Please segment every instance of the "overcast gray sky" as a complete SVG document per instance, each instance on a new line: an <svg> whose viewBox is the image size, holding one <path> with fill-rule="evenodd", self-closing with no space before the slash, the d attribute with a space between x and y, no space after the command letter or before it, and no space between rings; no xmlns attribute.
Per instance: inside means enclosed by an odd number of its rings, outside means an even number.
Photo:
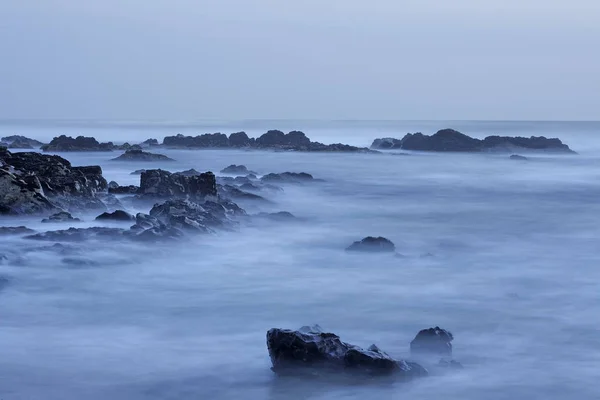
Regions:
<svg viewBox="0 0 600 400"><path fill-rule="evenodd" d="M600 120L600 0L156 0L0 0L0 118L71 118L181 120L205 118L392 119Z"/></svg>

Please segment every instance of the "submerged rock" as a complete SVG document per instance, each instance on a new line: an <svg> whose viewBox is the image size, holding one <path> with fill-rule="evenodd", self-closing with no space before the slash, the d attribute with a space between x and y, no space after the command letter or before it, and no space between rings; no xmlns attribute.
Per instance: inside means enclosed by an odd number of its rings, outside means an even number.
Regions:
<svg viewBox="0 0 600 400"><path fill-rule="evenodd" d="M78 218L74 218L70 213L64 211L53 214L46 219L42 219L42 223L53 223L80 222L82 221Z"/></svg>
<svg viewBox="0 0 600 400"><path fill-rule="evenodd" d="M422 354L429 355L434 355L444 357L452 357L452 345L453 335L448 331L436 326L437 327L421 330L411 342L410 347L411 353L413 356Z"/></svg>
<svg viewBox="0 0 600 400"><path fill-rule="evenodd" d="M355 242L346 249L346 251L373 252L371 253L382 252L395 252L395 245L389 240L383 237L372 237L370 236L365 238L360 241Z"/></svg>
<svg viewBox="0 0 600 400"><path fill-rule="evenodd" d="M319 326L313 327L303 327L296 331L285 329L270 329L267 333L267 345L274 372L281 374L316 374L337 372L342 373L358 373L368 375L390 375L394 374L404 378L428 375L426 369L415 363L394 359L374 345L365 350L359 347L342 342L338 336L332 333L323 332Z"/></svg>
<svg viewBox="0 0 600 400"><path fill-rule="evenodd" d="M124 230L117 228L100 227L82 228L73 228L73 227L66 230L62 230L52 231L26 236L27 239L46 241L52 241L59 242L63 241L68 242L79 242L95 238L102 239L118 239L122 238Z"/></svg>
<svg viewBox="0 0 600 400"><path fill-rule="evenodd" d="M143 169L139 169L137 170L136 170L130 173L130 175L140 175L147 170Z"/></svg>
<svg viewBox="0 0 600 400"><path fill-rule="evenodd" d="M307 173L301 172L302 173L287 172L282 173L271 173L263 176L261 179L262 182L268 182L291 183L302 183L314 180L313 176Z"/></svg>
<svg viewBox="0 0 600 400"><path fill-rule="evenodd" d="M10 227L6 227L2 226L4 227L0 227L0 236L20 235L31 234L35 232L33 229L28 228L24 226Z"/></svg>
<svg viewBox="0 0 600 400"><path fill-rule="evenodd" d="M509 157L512 160L517 160L526 161L529 159L526 157L520 155L514 154Z"/></svg>
<svg viewBox="0 0 600 400"><path fill-rule="evenodd" d="M243 175L251 174L255 174L257 173L248 170L246 166L242 165L238 165L232 164L225 168L220 171L222 173L228 174Z"/></svg>
<svg viewBox="0 0 600 400"><path fill-rule="evenodd" d="M263 219L264 219L281 222L284 221L293 221L298 219L291 213L286 211L281 211L279 212L269 213L263 212L256 214L255 217Z"/></svg>
<svg viewBox="0 0 600 400"><path fill-rule="evenodd" d="M114 161L174 161L173 159L164 155L147 152L140 149L132 149L126 150L123 154L111 160Z"/></svg>
<svg viewBox="0 0 600 400"><path fill-rule="evenodd" d="M96 217L95 220L107 220L112 221L127 222L135 220L134 216L122 210L115 210L114 212L110 213L106 212Z"/></svg>
<svg viewBox="0 0 600 400"><path fill-rule="evenodd" d="M248 200L264 202L270 202L270 201L259 195L252 193L246 192L234 186L230 185L218 185L218 191L220 196L226 199L239 200Z"/></svg>

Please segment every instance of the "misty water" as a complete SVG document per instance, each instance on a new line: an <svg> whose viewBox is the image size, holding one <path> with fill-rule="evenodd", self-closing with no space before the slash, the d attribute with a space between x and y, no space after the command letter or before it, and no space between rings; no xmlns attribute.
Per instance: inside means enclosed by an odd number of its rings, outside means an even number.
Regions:
<svg viewBox="0 0 600 400"><path fill-rule="evenodd" d="M122 185L139 183L139 177L129 173L139 168L160 167L174 171L192 168L217 172L230 164L243 164L261 174L286 171L307 172L325 181L301 186L284 186L284 192L268 195L273 204L248 207L248 211L289 211L301 219L296 222L240 226L240 230L150 246L125 242L88 242L77 245L78 254L66 256L38 248L54 244L7 237L0 238L0 302L0 399L371 399L421 398L426 399L591 399L600 396L597 382L600 348L597 317L600 310L600 140L592 133L600 131L599 123L378 123L312 124L304 130L311 139L367 146L377 136L400 136L415 129L428 133L450 126L477 137L493 134L558 136L580 154L571 156L531 155L528 162L509 160L507 154L323 154L229 150L155 150L177 160L172 163L133 163L109 161L120 153L62 153L74 165L101 164L106 178ZM377 383L358 385L278 379L272 372L265 341L266 330L273 327L294 328L315 323L341 336L342 340L365 347L373 343L396 358L409 357L409 342L420 329L438 325L455 333L454 358L464 364L464 370L441 373L407 383ZM236 127L216 122L220 130L191 126L104 126L1 125L0 135L21 134L46 140L61 133L92 135L101 140L136 141L178 133L231 132ZM370 234L390 238L403 256L345 253L345 246ZM36 230L61 229L64 225L41 224L38 217L1 218L4 226L26 225ZM80 226L97 226L90 214Z"/></svg>

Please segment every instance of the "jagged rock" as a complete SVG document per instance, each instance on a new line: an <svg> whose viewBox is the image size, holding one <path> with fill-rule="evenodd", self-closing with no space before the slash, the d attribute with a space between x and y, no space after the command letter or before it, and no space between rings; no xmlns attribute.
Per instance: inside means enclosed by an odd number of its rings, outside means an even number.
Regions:
<svg viewBox="0 0 600 400"><path fill-rule="evenodd" d="M72 227L66 230L49 231L32 235L25 237L28 239L46 241L52 241L59 242L63 241L68 242L79 242L95 238L110 239L118 239L122 238L124 230L117 228L100 227L82 228L74 228Z"/></svg>
<svg viewBox="0 0 600 400"><path fill-rule="evenodd" d="M127 222L135 220L134 216L122 210L117 210L111 213L106 212L102 214L95 218L95 220L106 220L123 222Z"/></svg>
<svg viewBox="0 0 600 400"><path fill-rule="evenodd" d="M19 235L31 234L35 232L33 229L28 228L24 226L10 227L6 227L2 226L4 227L0 227L0 236Z"/></svg>
<svg viewBox="0 0 600 400"><path fill-rule="evenodd" d="M356 241L345 250L348 251L371 252L373 253L380 252L395 252L395 245L389 240L383 237L372 237L370 236L365 238L360 241Z"/></svg>
<svg viewBox="0 0 600 400"><path fill-rule="evenodd" d="M140 195L148 197L163 198L188 198L191 200L202 202L208 196L217 196L216 178L212 172L206 172L199 175L189 176L185 176L181 174L173 174L167 171L158 169L156 170L147 170L141 174Z"/></svg>
<svg viewBox="0 0 600 400"><path fill-rule="evenodd" d="M46 152L60 152L83 151L112 151L115 146L112 142L100 143L93 137L89 137L79 136L75 138L63 135L53 138L51 142L48 144L41 146L41 149Z"/></svg>
<svg viewBox="0 0 600 400"><path fill-rule="evenodd" d="M221 210L207 209L201 205L185 200L169 200L161 204L155 205L150 212L150 216L154 217L166 226L173 227L182 230L192 230L206 233L210 233L214 232L213 228L229 228L233 226L233 222L227 219L225 209L221 214Z"/></svg>
<svg viewBox="0 0 600 400"><path fill-rule="evenodd" d="M138 186L132 185L124 186L120 186L116 185L118 186L109 187L108 189L108 193L113 194L136 194L139 192L140 188Z"/></svg>
<svg viewBox="0 0 600 400"><path fill-rule="evenodd" d="M130 173L130 175L140 175L147 170L143 169L138 169L140 170L136 170Z"/></svg>
<svg viewBox="0 0 600 400"><path fill-rule="evenodd" d="M18 176L0 167L0 214L35 214L59 211L58 207L50 202L43 194L43 190L38 177L34 175Z"/></svg>
<svg viewBox="0 0 600 400"><path fill-rule="evenodd" d="M255 174L257 173L248 170L246 166L242 165L238 165L232 164L220 171L222 173L236 175L240 175Z"/></svg>
<svg viewBox="0 0 600 400"><path fill-rule="evenodd" d="M0 141L7 144L9 148L30 149L42 147L43 143L37 140L29 138L24 136L18 135L14 135L1 138Z"/></svg>
<svg viewBox="0 0 600 400"><path fill-rule="evenodd" d="M267 182L290 183L302 183L314 180L313 176L307 173L301 172L302 173L285 172L283 173L271 173L263 176L261 179L262 182Z"/></svg>
<svg viewBox="0 0 600 400"><path fill-rule="evenodd" d="M412 356L425 354L426 355L433 355L445 357L452 357L452 345L453 335L448 331L436 326L435 328L432 328L421 330L411 342L410 347Z"/></svg>
<svg viewBox="0 0 600 400"><path fill-rule="evenodd" d="M311 374L330 373L361 373L367 375L385 375L396 374L400 377L409 378L427 375L427 370L416 363L399 360L395 360L374 345L365 350L359 347L342 342L338 336L332 333L323 332L319 326L313 327L303 327L296 331L284 329L270 329L267 333L267 346L273 367L273 371L279 374L302 374L307 372Z"/></svg>
<svg viewBox="0 0 600 400"><path fill-rule="evenodd" d="M187 147L212 148L229 147L229 141L226 135L218 133L207 134L196 136L197 137L186 136L179 134L175 136L168 136L163 139L163 145L171 147Z"/></svg>
<svg viewBox="0 0 600 400"><path fill-rule="evenodd" d="M229 139L229 145L232 147L247 147L251 145L251 140L245 132L238 132L230 134Z"/></svg>
<svg viewBox="0 0 600 400"><path fill-rule="evenodd" d="M175 173L185 176L194 176L201 175L202 173L192 168L192 169L181 171Z"/></svg>
<svg viewBox="0 0 600 400"><path fill-rule="evenodd" d="M401 140L390 138L377 139L372 143L371 148L378 149L399 149L419 151L450 152L471 152L494 151L511 151L517 149L524 149L532 151L537 151L541 150L546 151L570 153L574 153L567 145L562 143L559 139L533 136L529 138L519 137L495 136L489 136L482 140L470 137L452 129L444 129L430 136L421 133L407 134Z"/></svg>
<svg viewBox="0 0 600 400"><path fill-rule="evenodd" d="M114 189L120 187L120 185L115 181L111 181L108 183L108 187L109 191L110 189Z"/></svg>
<svg viewBox="0 0 600 400"><path fill-rule="evenodd" d="M173 159L161 154L157 154L144 151L140 149L134 149L132 148L116 158L112 159L114 161L174 161Z"/></svg>
<svg viewBox="0 0 600 400"><path fill-rule="evenodd" d="M526 157L520 155L514 154L509 157L512 160L517 160L526 161L529 159Z"/></svg>
<svg viewBox="0 0 600 400"><path fill-rule="evenodd" d="M155 146L159 146L159 143L157 139L151 138L150 138L141 143L141 145L150 147Z"/></svg>
<svg viewBox="0 0 600 400"><path fill-rule="evenodd" d="M82 221L78 218L74 218L70 213L64 211L53 214L46 219L42 219L42 223L61 223L70 222L68 223L76 222L80 222Z"/></svg>

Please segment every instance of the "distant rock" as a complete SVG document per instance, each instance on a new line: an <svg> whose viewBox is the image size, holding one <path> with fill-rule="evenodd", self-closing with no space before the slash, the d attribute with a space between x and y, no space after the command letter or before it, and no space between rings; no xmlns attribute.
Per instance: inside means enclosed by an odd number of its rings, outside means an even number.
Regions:
<svg viewBox="0 0 600 400"><path fill-rule="evenodd" d="M318 376L322 374L337 373L362 374L366 376L391 375L396 375L402 378L411 378L428 375L427 370L416 363L394 359L374 345L365 350L359 347L342 342L338 336L332 333L323 332L319 326L310 327L306 326L296 331L284 329L270 329L267 333L267 346L274 372L283 375L299 375Z"/></svg>
<svg viewBox="0 0 600 400"><path fill-rule="evenodd" d="M112 142L100 143L93 137L89 137L79 136L75 138L63 135L53 138L51 142L48 144L41 146L41 149L46 152L61 152L106 151L112 151L115 146Z"/></svg>
<svg viewBox="0 0 600 400"><path fill-rule="evenodd" d="M130 149L121 155L111 160L114 161L174 161L174 160L164 155L147 152L137 149Z"/></svg>
<svg viewBox="0 0 600 400"><path fill-rule="evenodd" d="M72 227L66 230L49 231L28 236L26 236L27 239L44 241L65 242L79 242L95 238L100 239L122 239L124 230L117 228L100 227L82 228L74 228Z"/></svg>
<svg viewBox="0 0 600 400"><path fill-rule="evenodd" d="M11 227L7 227L4 226L0 227L0 236L22 235L35 233L35 231L31 229L24 226Z"/></svg>
<svg viewBox="0 0 600 400"><path fill-rule="evenodd" d="M141 143L142 146L145 147L150 147L159 146L159 143L157 139L151 138L150 138Z"/></svg>
<svg viewBox="0 0 600 400"><path fill-rule="evenodd" d="M256 173L248 170L246 166L242 165L238 165L232 164L220 171L222 173L226 174L239 175L243 175L252 174L256 175Z"/></svg>
<svg viewBox="0 0 600 400"><path fill-rule="evenodd" d="M202 173L192 168L192 169L181 171L175 173L185 176L197 176L202 174Z"/></svg>
<svg viewBox="0 0 600 400"><path fill-rule="evenodd" d="M262 182L292 183L302 183L314 180L313 176L307 173L301 172L302 173L287 172L282 173L271 173L263 176L261 179Z"/></svg>
<svg viewBox="0 0 600 400"><path fill-rule="evenodd" d="M130 175L140 175L147 170L143 169L139 169L137 170L136 170L130 173Z"/></svg>
<svg viewBox="0 0 600 400"><path fill-rule="evenodd" d="M212 134L205 134L194 137L186 136L179 134L175 136L168 136L163 139L163 145L169 147L216 148L229 147L228 137L221 133L216 133Z"/></svg>
<svg viewBox="0 0 600 400"><path fill-rule="evenodd" d="M127 222L135 220L134 216L122 210L117 210L111 213L106 212L102 214L95 218L95 220L106 221L110 221Z"/></svg>
<svg viewBox="0 0 600 400"><path fill-rule="evenodd" d="M230 135L228 139L230 148L231 147L248 147L252 144L251 140L245 132L238 132L230 134Z"/></svg>
<svg viewBox="0 0 600 400"><path fill-rule="evenodd" d="M44 223L65 223L80 222L82 221L78 218L74 218L70 213L64 211L53 214L46 219L41 220Z"/></svg>
<svg viewBox="0 0 600 400"><path fill-rule="evenodd" d="M454 360L442 359L441 359L438 364L440 367L448 369L460 370L464 369L463 365L459 362Z"/></svg>
<svg viewBox="0 0 600 400"><path fill-rule="evenodd" d="M444 357L452 357L452 345L451 343L454 338L452 334L448 331L436 326L435 328L432 328L421 330L411 342L410 347L412 356L425 354L426 355L432 355Z"/></svg>
<svg viewBox="0 0 600 400"><path fill-rule="evenodd" d="M16 135L8 136L0 139L0 142L7 144L7 148L26 149L30 149L42 147L43 143L37 140L29 138L24 136Z"/></svg>
<svg viewBox="0 0 600 400"><path fill-rule="evenodd" d="M279 212L269 213L263 212L256 214L255 217L256 217L273 221L281 222L292 221L297 220L297 219L292 213L285 211L281 211Z"/></svg>
<svg viewBox="0 0 600 400"><path fill-rule="evenodd" d="M529 138L519 137L497 136L489 136L482 140L470 137L453 129L444 129L430 136L421 133L407 134L401 139L385 138L381 139L377 139L372 143L371 148L376 149L398 149L418 151L449 152L484 152L497 151L508 152L520 149L531 151L541 151L565 153L574 153L567 145L562 143L559 139L533 136Z"/></svg>
<svg viewBox="0 0 600 400"><path fill-rule="evenodd" d="M511 161L512 160L516 160L527 161L528 159L529 158L520 155L514 154L510 156Z"/></svg>
<svg viewBox="0 0 600 400"><path fill-rule="evenodd" d="M133 185L123 186L119 186L117 183L117 186L113 186L108 188L108 193L113 194L136 194L138 193L140 189L138 186Z"/></svg>
<svg viewBox="0 0 600 400"><path fill-rule="evenodd" d="M218 192L220 196L227 199L236 200L248 200L266 202L270 202L270 201L259 195L252 193L246 192L234 186L230 185L219 185L218 188Z"/></svg>
<svg viewBox="0 0 600 400"><path fill-rule="evenodd" d="M370 236L365 238L360 241L355 242L346 249L346 251L367 252L376 253L391 252L395 252L395 245L389 240L383 237L372 237Z"/></svg>

